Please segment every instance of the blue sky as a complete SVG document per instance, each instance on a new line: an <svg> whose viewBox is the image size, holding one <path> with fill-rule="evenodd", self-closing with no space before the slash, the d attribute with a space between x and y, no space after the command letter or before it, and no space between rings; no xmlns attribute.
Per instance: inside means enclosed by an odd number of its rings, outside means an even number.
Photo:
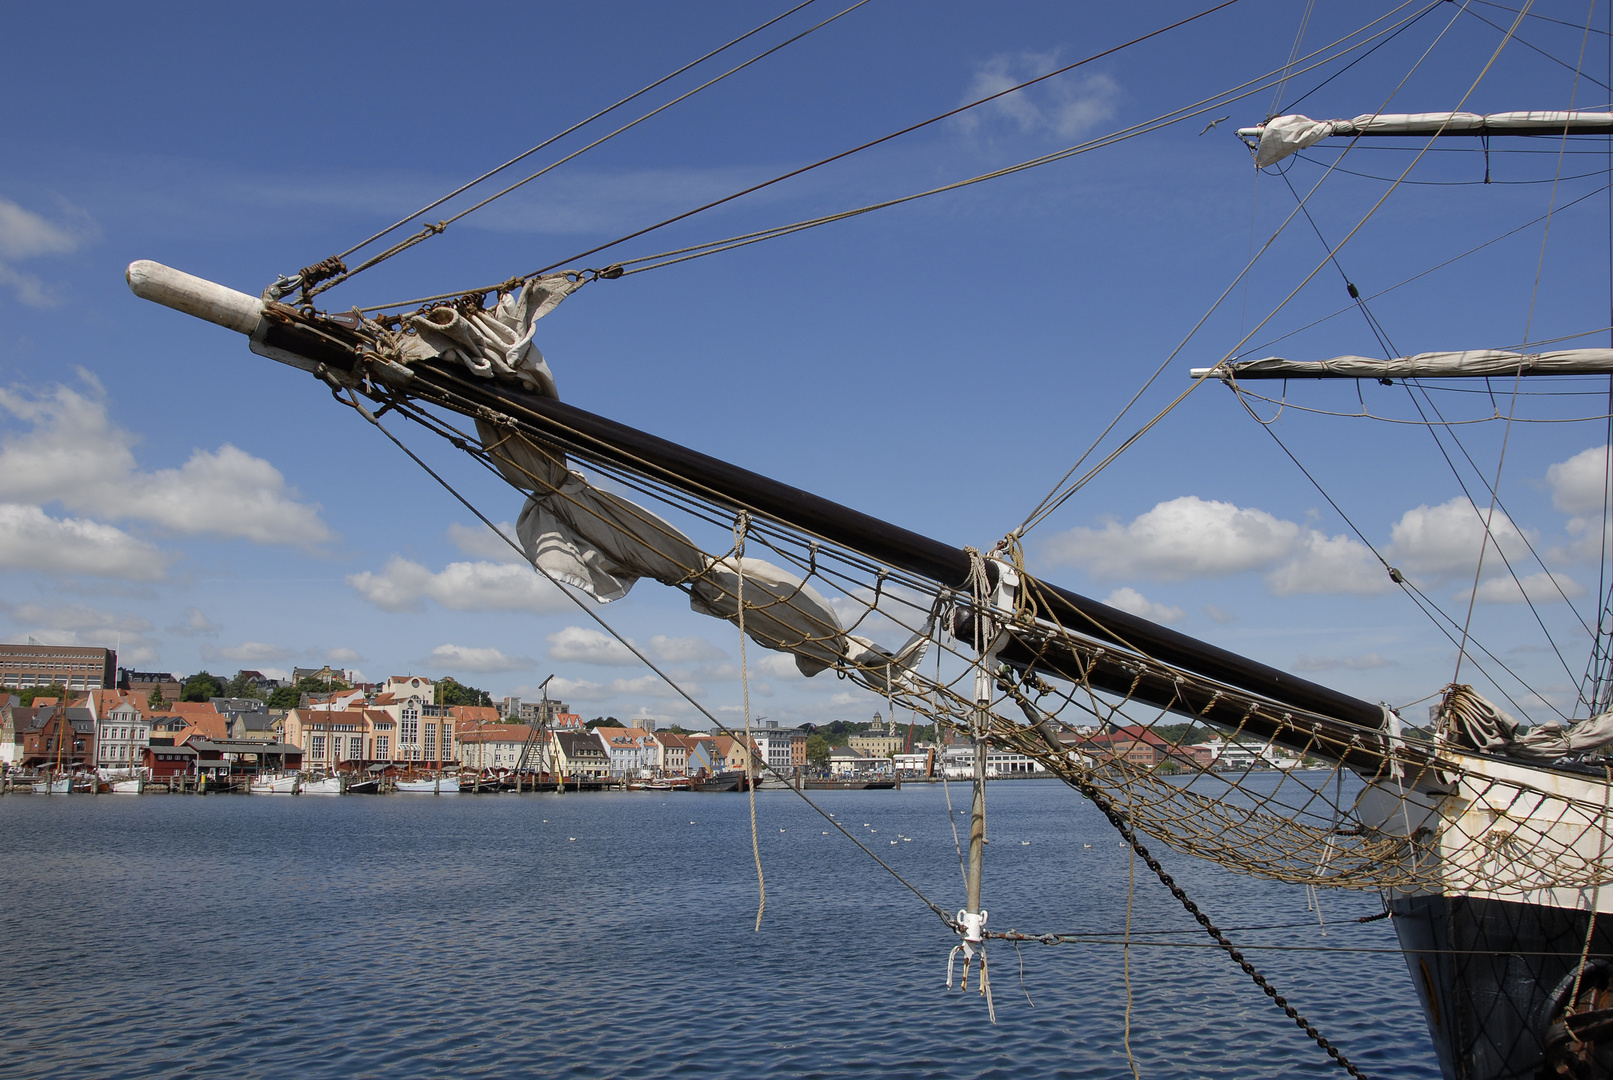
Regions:
<svg viewBox="0 0 1613 1080"><path fill-rule="evenodd" d="M8 14L7 152L0 156L0 638L107 643L137 667L281 670L327 660L374 678L411 671L527 694L547 674L582 713L689 720L691 713L551 592L506 562L464 509L305 376L250 355L238 337L136 300L122 282L126 263L148 257L250 292L331 253L772 15L785 6L669 3L478 6L474 18L425 5L335 5L300 15L170 3L84 13L38 5ZM1020 521L1203 315L1296 204L1283 176L1258 175L1231 129L1266 117L1271 90L1198 119L1005 179L663 270L586 286L543 322L538 338L567 400L959 545L989 546ZM336 308L470 287L518 274L1192 14L1191 6L873 2L457 224L445 234L325 295ZM1387 580L1342 519L1224 387L1207 385L1025 539L1031 565L1049 579L1164 619L1181 629L1371 699L1411 702L1451 679L1454 648ZM643 255L904 195L1066 147L1189 104L1282 66L1295 42L1300 6L1248 1L1023 93L612 250L612 259ZM1490 555L1473 632L1521 677L1507 691L1547 717L1535 694L1567 711L1594 617L1604 423L1512 425L1501 499L1571 598L1564 603L1518 540L1505 538L1563 661ZM1602 193L1371 303L1398 351L1498 347L1603 329L1609 321L1608 198ZM1368 296L1605 186L1603 145L1575 142L1561 161L1542 140L1491 148L1492 185L1470 141L1430 155L1344 248L1339 263ZM1425 428L1288 411L1273 426L1365 535L1461 621L1478 540L1462 490ZM1312 117L1455 108L1495 48L1508 12L1446 3L1303 101ZM740 701L737 634L651 582L602 612L729 717ZM1304 218L1289 225L1117 430L1128 433L1186 386L1186 368L1218 361L1324 259ZM1534 18L1478 84L1467 110L1607 106L1608 90L1571 74L1581 32ZM1359 313L1300 328L1349 304L1337 270L1324 269L1249 344L1292 334L1267 352L1314 358L1378 349ZM808 681L752 648L753 711L791 722L867 717L880 703L830 676ZM1317 230L1337 244L1415 155L1392 147L1353 153L1310 202ZM1291 385L1293 405L1414 417L1404 388ZM1602 415L1607 387L1564 379L1518 408L1533 419ZM514 520L521 501L444 448L425 448L497 520ZM1307 52L1389 11L1387 5L1318 5L1303 40ZM1457 429L1479 470L1492 478L1506 427L1491 421ZM731 53L744 57L845 7L822 0ZM1435 393L1450 419L1491 415L1488 395ZM1286 174L1304 193L1338 154L1318 146ZM656 105L723 68L719 59L642 100ZM1608 83L1607 35L1594 34L1585 71ZM1341 69L1337 64L1290 80L1285 104ZM1536 12L1579 25L1585 7L1551 2ZM541 164L581 144L586 131L531 159Z"/></svg>

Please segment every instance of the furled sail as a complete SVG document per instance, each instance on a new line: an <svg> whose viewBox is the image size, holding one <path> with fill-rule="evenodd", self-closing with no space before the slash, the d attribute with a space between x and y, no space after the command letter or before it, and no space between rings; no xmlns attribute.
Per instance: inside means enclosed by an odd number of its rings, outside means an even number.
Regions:
<svg viewBox="0 0 1613 1080"><path fill-rule="evenodd" d="M1461 112L1362 115L1351 119L1316 120L1297 114L1277 117L1261 125L1237 130L1240 137L1259 139L1255 163L1258 168L1269 166L1330 136L1517 135L1613 134L1613 113L1577 111L1515 111L1483 115Z"/></svg>
<svg viewBox="0 0 1613 1080"><path fill-rule="evenodd" d="M1345 378L1445 378L1529 375L1594 375L1613 374L1613 349L1577 349L1534 353L1522 353L1494 350L1431 352L1385 360L1351 355L1319 361L1299 361L1276 357L1240 361L1213 368L1191 368L1194 379L1212 375L1236 379Z"/></svg>

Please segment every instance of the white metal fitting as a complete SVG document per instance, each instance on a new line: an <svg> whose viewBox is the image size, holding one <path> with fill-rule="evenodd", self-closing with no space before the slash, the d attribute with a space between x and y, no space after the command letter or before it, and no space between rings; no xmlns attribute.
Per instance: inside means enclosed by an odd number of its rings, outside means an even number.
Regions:
<svg viewBox="0 0 1613 1080"><path fill-rule="evenodd" d="M983 942L983 928L987 920L988 912L983 909L978 912L971 912L961 909L957 914L956 920L960 933L966 943L979 944Z"/></svg>

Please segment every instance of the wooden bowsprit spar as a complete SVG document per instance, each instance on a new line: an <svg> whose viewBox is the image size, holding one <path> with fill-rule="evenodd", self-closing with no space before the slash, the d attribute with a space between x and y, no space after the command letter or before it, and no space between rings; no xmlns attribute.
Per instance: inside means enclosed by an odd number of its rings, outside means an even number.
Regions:
<svg viewBox="0 0 1613 1080"><path fill-rule="evenodd" d="M526 429L582 458L627 469L696 497L765 517L894 568L953 588L965 601L972 557L965 551L568 404L489 379L469 378L447 364L422 363L407 369L381 356L355 316L311 313L250 296L155 263L131 263L126 276L136 295L248 335L254 352L315 374L333 385L363 390L367 379L384 383L400 392L467 413L464 402L517 419ZM1268 737L1303 752L1326 753L1328 746L1353 746L1375 758L1385 750L1383 707L1295 676L1056 586L1028 579L1042 613L1067 635L1092 642L1092 653L1033 645L1018 637L1000 655L1005 663L1067 677L1076 669L1093 688ZM1267 720L1242 723L1251 703L1267 705ZM1199 677L1202 694L1184 694L1182 673ZM1205 710L1212 699L1226 716Z"/></svg>

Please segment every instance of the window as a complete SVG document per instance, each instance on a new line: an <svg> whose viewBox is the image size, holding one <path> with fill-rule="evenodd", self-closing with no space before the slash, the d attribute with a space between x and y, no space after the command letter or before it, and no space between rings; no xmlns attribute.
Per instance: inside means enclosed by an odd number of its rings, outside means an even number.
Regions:
<svg viewBox="0 0 1613 1080"><path fill-rule="evenodd" d="M362 759L362 736L354 736L349 738L349 758L354 759Z"/></svg>
<svg viewBox="0 0 1613 1080"><path fill-rule="evenodd" d="M427 722L424 726L424 753L427 758L435 757L436 737L437 724Z"/></svg>
<svg viewBox="0 0 1613 1080"><path fill-rule="evenodd" d="M321 735L314 735L311 740L311 756L315 758L324 758L325 736Z"/></svg>
<svg viewBox="0 0 1613 1080"><path fill-rule="evenodd" d="M375 754L378 759L389 759L389 736L384 735L376 736L375 743Z"/></svg>

